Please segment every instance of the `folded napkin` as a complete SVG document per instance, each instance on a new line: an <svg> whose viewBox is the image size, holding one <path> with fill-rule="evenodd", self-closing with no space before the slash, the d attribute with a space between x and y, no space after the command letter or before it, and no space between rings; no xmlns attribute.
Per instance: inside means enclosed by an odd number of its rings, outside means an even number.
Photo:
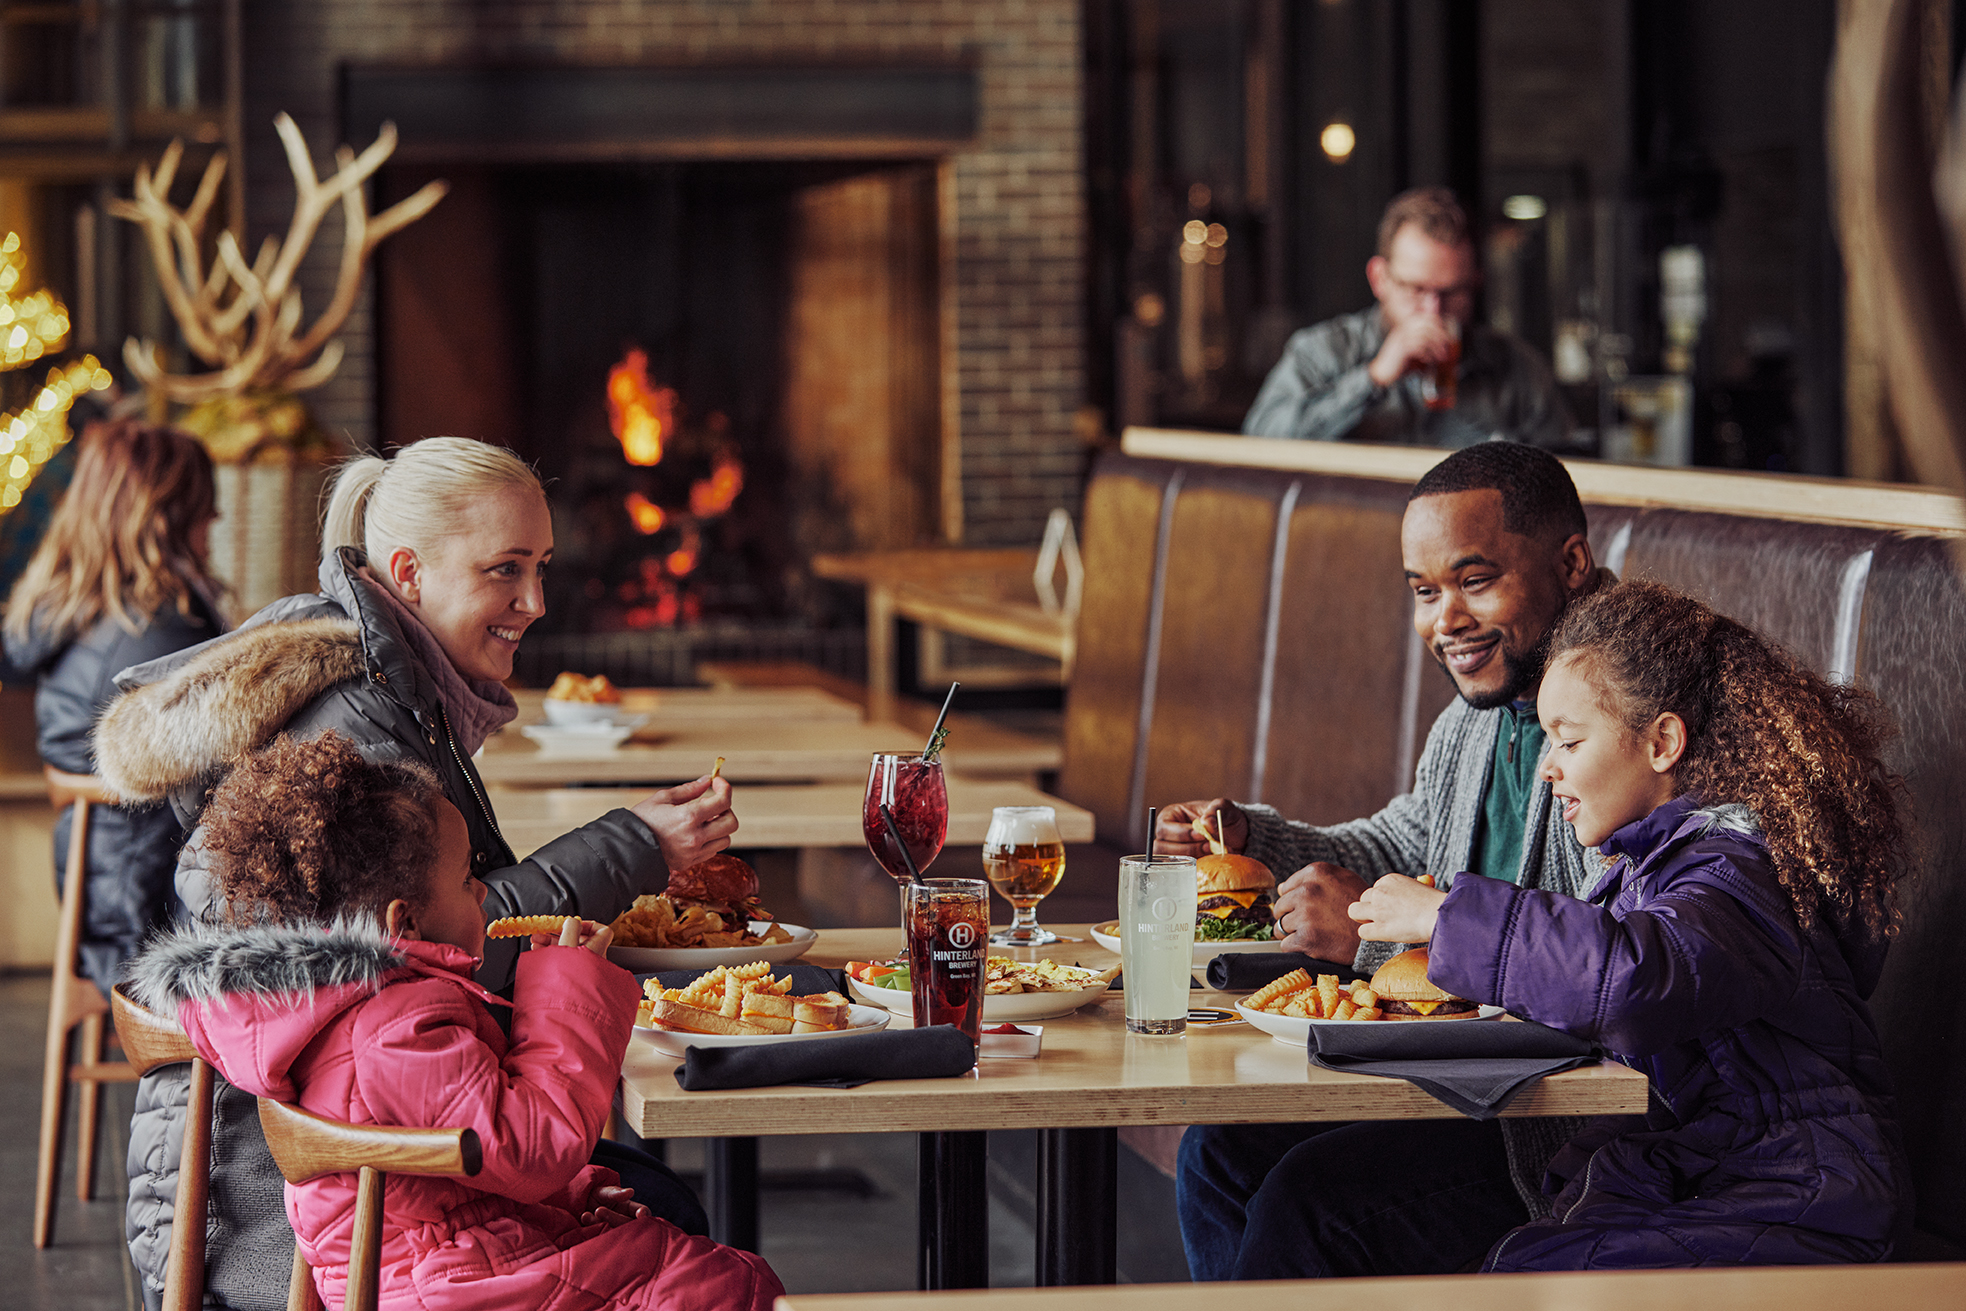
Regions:
<svg viewBox="0 0 1966 1311"><path fill-rule="evenodd" d="M1437 1021L1311 1026L1310 1061L1327 1069L1405 1079L1467 1116L1483 1120L1495 1118L1522 1087L1544 1076L1581 1065L1593 1057L1595 1048L1583 1039L1531 1022Z"/></svg>
<svg viewBox="0 0 1966 1311"><path fill-rule="evenodd" d="M958 1027L942 1025L918 1029L895 1030L804 1041L795 1040L726 1047L691 1047L674 1076L685 1091L791 1084L848 1089L873 1080L948 1077L966 1073L976 1065L976 1046Z"/></svg>
<svg viewBox="0 0 1966 1311"><path fill-rule="evenodd" d="M1226 952L1212 958L1207 967L1208 986L1219 991L1254 991L1300 968L1314 977L1321 974L1336 974L1342 982L1361 978L1350 965L1323 960L1296 953L1270 952Z"/></svg>
<svg viewBox="0 0 1966 1311"><path fill-rule="evenodd" d="M791 993L802 996L834 991L849 996L843 972L795 961L787 965L773 966L774 974L781 977L789 974L792 980ZM710 970L682 969L661 971L653 975L664 989L683 989ZM638 980L646 980L650 975L637 975Z"/></svg>

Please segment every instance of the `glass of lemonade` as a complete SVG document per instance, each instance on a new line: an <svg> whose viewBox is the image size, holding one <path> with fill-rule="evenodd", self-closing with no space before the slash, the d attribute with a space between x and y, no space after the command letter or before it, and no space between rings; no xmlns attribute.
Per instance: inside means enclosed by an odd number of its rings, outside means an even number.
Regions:
<svg viewBox="0 0 1966 1311"><path fill-rule="evenodd" d="M1119 918L1127 1031L1134 1033L1169 1035L1185 1033L1193 964L1193 945L1198 897L1196 859L1184 856L1140 855L1124 857L1120 867Z"/></svg>
<svg viewBox="0 0 1966 1311"><path fill-rule="evenodd" d="M1057 827L1055 809L1048 806L995 807L981 855L988 881L1013 908L1013 924L988 938L993 946L1039 946L1059 941L1059 937L1038 925L1035 913L1037 905L1060 884L1065 865L1065 848Z"/></svg>

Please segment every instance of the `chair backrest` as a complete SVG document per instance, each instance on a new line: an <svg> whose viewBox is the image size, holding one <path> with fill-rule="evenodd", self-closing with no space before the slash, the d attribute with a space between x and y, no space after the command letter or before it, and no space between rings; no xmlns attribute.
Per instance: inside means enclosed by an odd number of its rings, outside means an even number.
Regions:
<svg viewBox="0 0 1966 1311"><path fill-rule="evenodd" d="M378 1297L384 1177L387 1172L427 1176L469 1177L482 1169L482 1143L472 1127L426 1128L356 1125L319 1116L292 1105L261 1098L257 1103L267 1146L287 1182L298 1184L331 1173L358 1172L358 1185L345 1300L346 1311L374 1311ZM304 1256L297 1247L288 1311L305 1311L315 1304Z"/></svg>
<svg viewBox="0 0 1966 1311"><path fill-rule="evenodd" d="M78 801L85 801L92 804L116 804L117 798L97 776L70 773L44 765L43 771L51 805L58 809Z"/></svg>
<svg viewBox="0 0 1966 1311"><path fill-rule="evenodd" d="M111 1010L115 1028L128 1059L139 1075L144 1075L161 1066L198 1059L198 1053L181 1027L173 1020L151 1011L132 1000L119 983L111 994Z"/></svg>
<svg viewBox="0 0 1966 1311"><path fill-rule="evenodd" d="M163 1311L196 1311L203 1303L206 1225L202 1222L209 1198L211 1122L215 1092L213 1072L174 1019L150 1011L130 998L119 983L112 991L110 1007L115 1027L131 1066L142 1076L165 1065L189 1061L191 1073L163 1301ZM200 1223L183 1223L188 1216L200 1217Z"/></svg>

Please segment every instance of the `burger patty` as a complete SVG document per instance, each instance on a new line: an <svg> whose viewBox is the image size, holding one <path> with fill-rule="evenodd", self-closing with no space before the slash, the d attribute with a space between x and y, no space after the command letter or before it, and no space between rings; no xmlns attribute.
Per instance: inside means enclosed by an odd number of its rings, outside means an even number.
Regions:
<svg viewBox="0 0 1966 1311"><path fill-rule="evenodd" d="M1383 1014L1413 1016L1423 1018L1434 1018L1478 1012L1479 1006L1477 1002L1456 998L1444 1000L1436 1004L1420 1002L1419 1007L1406 1002L1381 998L1379 1006Z"/></svg>
<svg viewBox="0 0 1966 1311"><path fill-rule="evenodd" d="M1244 894L1211 894L1200 898L1197 905L1197 918L1213 914L1220 918L1258 922L1269 922L1273 917L1270 893L1261 891L1246 907L1243 903Z"/></svg>

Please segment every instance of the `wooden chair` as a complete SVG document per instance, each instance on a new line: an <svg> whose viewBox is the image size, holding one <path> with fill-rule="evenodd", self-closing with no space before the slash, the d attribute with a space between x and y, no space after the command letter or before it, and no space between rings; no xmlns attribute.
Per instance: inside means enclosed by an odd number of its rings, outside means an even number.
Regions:
<svg viewBox="0 0 1966 1311"><path fill-rule="evenodd" d="M386 1173L463 1177L476 1175L483 1165L480 1138L472 1128L406 1128L349 1124L320 1117L294 1106L262 1098L257 1103L267 1145L287 1182L298 1184L330 1173L359 1172L345 1311L373 1311L377 1305L383 1213L382 1200ZM311 1276L312 1270L297 1246L289 1292L288 1311L313 1311L321 1306Z"/></svg>
<svg viewBox="0 0 1966 1311"><path fill-rule="evenodd" d="M75 806L58 924L46 1042L33 1234L34 1247L46 1248L51 1238L70 1084L79 1085L77 1194L80 1201L93 1198L101 1083L134 1081L138 1073L126 1062L103 1062L104 1016L110 1009L97 986L77 973L76 964L86 909L86 858L92 806L115 804L116 800L93 775L75 775L44 767L50 802L56 808ZM69 1034L80 1026L78 1059L71 1066L68 1054Z"/></svg>
<svg viewBox="0 0 1966 1311"><path fill-rule="evenodd" d="M214 1094L213 1070L198 1054L176 1021L152 1012L130 999L119 984L112 995L111 1010L117 1032L131 1064L139 1076L165 1065L188 1061L192 1068L174 1208L175 1221L205 1216L209 1192L211 1122ZM197 1311L203 1301L206 1224L173 1222L162 1311Z"/></svg>

